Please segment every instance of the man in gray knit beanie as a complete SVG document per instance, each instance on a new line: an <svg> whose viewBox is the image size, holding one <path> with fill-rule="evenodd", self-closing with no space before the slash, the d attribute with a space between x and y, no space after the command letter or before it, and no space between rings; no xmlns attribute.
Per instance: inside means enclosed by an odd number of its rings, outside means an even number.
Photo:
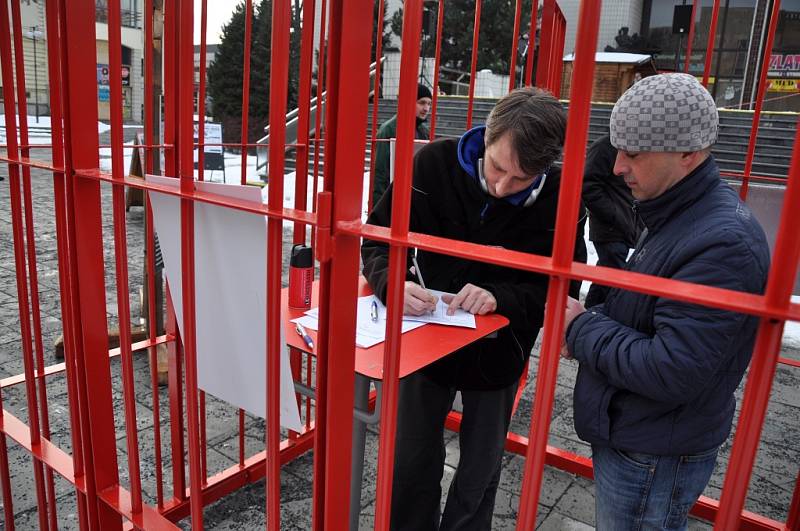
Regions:
<svg viewBox="0 0 800 531"><path fill-rule="evenodd" d="M587 310L574 298L567 301L563 355L580 363L574 391L574 424L578 436L592 445L596 508L597 530L659 529L686 530L688 513L706 487L715 465L718 450L730 434L735 408L734 393L750 361L758 324L756 317L611 287L604 303ZM694 77L683 74L663 74L642 79L623 94L612 111L609 138L618 151L613 172L623 177L635 200L634 205L646 228L625 268L637 273L748 293L763 293L769 267L769 250L764 233L749 209L721 178L710 149L718 137L719 119L713 98Z"/></svg>

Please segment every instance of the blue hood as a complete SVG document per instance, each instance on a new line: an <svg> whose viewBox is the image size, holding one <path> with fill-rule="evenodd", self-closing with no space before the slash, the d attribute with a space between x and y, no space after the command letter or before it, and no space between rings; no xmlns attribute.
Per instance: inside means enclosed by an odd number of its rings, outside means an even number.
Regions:
<svg viewBox="0 0 800 531"><path fill-rule="evenodd" d="M486 126L477 126L464 133L460 139L458 145L458 159L461 167L478 182L478 175L477 164L479 159L483 157L485 146L484 138Z"/></svg>
<svg viewBox="0 0 800 531"><path fill-rule="evenodd" d="M477 167L479 159L483 157L485 149L485 135L486 125L474 127L463 134L458 143L457 153L459 162L464 171L474 179L483 191L483 185L481 185ZM529 197L534 189L538 187L542 176L534 180L529 187L521 191L506 197L502 198L502 200L516 206L523 204L525 200Z"/></svg>

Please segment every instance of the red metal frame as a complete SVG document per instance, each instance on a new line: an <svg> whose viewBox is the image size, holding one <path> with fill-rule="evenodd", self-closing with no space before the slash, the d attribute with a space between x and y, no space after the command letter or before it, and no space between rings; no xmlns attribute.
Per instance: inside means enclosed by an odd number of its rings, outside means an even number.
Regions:
<svg viewBox="0 0 800 531"><path fill-rule="evenodd" d="M202 528L204 506L265 476L267 528L280 527L280 465L314 448L312 525L316 529L344 529L349 519L350 443L353 397L354 335L331 331L354 330L360 239L366 237L390 244L390 273L375 528L388 529L398 394L397 370L402 339L399 329L406 253L409 246L547 274L551 278L530 434L508 434L507 450L527 457L517 527L529 530L534 524L545 464L591 478L591 460L546 444L556 382L564 305L569 280L582 279L759 316L761 322L721 501L701 497L692 514L714 521L717 529L796 529L800 524L800 475L785 524L742 510L777 363L799 364L779 357L784 320L800 320L800 305L789 302L800 257L800 241L792 235L790 214L800 202L800 133L796 139L767 291L763 297L571 262L580 194L600 2L581 2L555 246L551 257L535 256L409 232L410 183L422 0L407 0L404 11L394 206L391 229L361 224L362 183L368 95L372 7L369 3L333 1L328 22L326 2L322 0L319 77L327 86L325 130L317 113L312 213L306 211L313 33L302 34L299 95L298 176L294 209L283 209L286 104L289 75L290 1L274 0L270 90L269 201L263 207L195 191L192 149L206 147L203 133L193 142L193 1L166 2L164 17L164 143L153 138L153 52L145 45L145 171L152 172L158 151L164 149L164 175L180 179L180 189L170 190L127 176L123 167L119 4L109 4L109 49L111 109L111 172L99 171L94 61L94 2L46 2L49 82L53 141L48 147L28 145L19 2L0 3L0 52L6 117L20 116L19 143L14 120L7 121L6 162L9 170L12 225L24 373L0 380L0 408L4 387L25 384L29 424L3 410L0 419L0 478L6 527L14 527L6 438L12 438L33 457L39 527L56 529L54 473L74 484L80 529L121 529L124 523L147 529L175 529L174 521L191 516L193 528ZM198 201L255 213L267 217L267 413L265 451L249 456L244 452L244 414L239 412L239 464L207 477L204 395L197 389L193 276L194 204ZM168 308L165 336L151 326L148 340L131 343L124 188L170 193L180 198L184 325L178 335L174 312ZM306 399L305 430L280 441L278 404L282 222L294 221L293 242L305 242L308 224L320 270L320 323L314 410ZM52 172L65 363L44 367L30 167ZM132 351L148 348L151 368L157 500L154 508L142 502ZM565 20L555 0L544 0L536 83L558 94L560 88ZM100 195L101 182L111 186L120 347L108 350ZM72 455L49 442L46 378L66 372ZM173 494L165 500L156 347L161 343L169 346L169 419ZM117 356L121 363L124 422L115 424L111 398L110 358ZM767 67L763 65L741 194L746 197L751 170ZM115 440L125 430L131 490L120 487ZM471 126L481 3L476 2L467 126ZM155 293L152 214L146 201L148 293ZM531 82L538 1L533 2L530 26L531 46L523 81ZM514 14L510 88L514 86L517 41L522 13L518 2ZM716 0L703 82L708 82L719 4ZM242 180L246 170L246 112L249 88L243 94ZM439 2L435 86L437 82L445 2ZM145 0L145 43L153 39L152 0ZM314 0L304 4L303 28L314 28ZM325 149L324 191L316 192L320 150ZM200 114L205 92L203 38L201 42ZM312 359L294 373L312 384ZM769 55L777 18L773 13L763 54ZM51 151L51 161L32 158L31 151L42 148ZM245 43L245 86L249 77L249 33ZM201 1L200 26L205 27L206 0ZM453 414L446 424L458 430L460 418ZM436 89L430 134L435 135ZM247 29L251 27L252 3L248 0ZM317 100L321 109L323 83L318 83ZM155 323L155 307L150 305L148 321ZM687 48L687 67L691 51L692 27ZM377 116L373 103L373 143Z"/></svg>
<svg viewBox="0 0 800 531"><path fill-rule="evenodd" d="M759 124L764 97L768 85L767 81L767 77L769 66L769 61L771 54L780 11L781 0L774 0L773 6L767 38L764 48L759 77L755 110L753 114L751 129L751 134L749 140L747 153L740 191L740 196L742 200L746 199L748 191L748 187L754 158Z"/></svg>
<svg viewBox="0 0 800 531"><path fill-rule="evenodd" d="M470 77L466 123L466 129L470 129L472 125L473 104L475 87L477 70L477 60L480 26L480 21L482 4L482 0L476 0L475 5L475 12L473 30L473 36Z"/></svg>
<svg viewBox="0 0 800 531"><path fill-rule="evenodd" d="M714 54L716 35L716 29L718 20L718 16L720 4L720 0L714 0L712 12L712 17L706 48L706 58L704 68L702 83L704 87L708 87L708 83L712 61Z"/></svg>
<svg viewBox="0 0 800 531"><path fill-rule="evenodd" d="M685 59L684 70L685 73L689 73L691 58L692 49L695 31L696 13L697 6L698 4L698 0L692 0L692 6L691 17L689 31L687 39L687 43Z"/></svg>

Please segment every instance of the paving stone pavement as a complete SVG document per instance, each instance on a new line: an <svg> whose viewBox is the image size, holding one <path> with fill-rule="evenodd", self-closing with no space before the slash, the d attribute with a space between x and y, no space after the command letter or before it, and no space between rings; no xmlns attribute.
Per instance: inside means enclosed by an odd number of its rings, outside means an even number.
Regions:
<svg viewBox="0 0 800 531"><path fill-rule="evenodd" d="M798 471L800 456L800 372L782 364L776 372L767 421L753 472L746 508L777 520L785 521ZM44 357L47 364L54 363L52 345L61 331L52 177L42 170L32 170L33 209ZM9 179L0 183L0 378L23 372L9 193ZM545 469L537 520L538 530L581 530L594 528L592 481L549 467ZM138 437L145 501L152 504L156 498L153 404L146 356L139 354L134 357ZM208 529L233 530L257 529L264 526L264 482L257 482L209 506L204 513ZM312 456L311 452L284 466L281 475L281 522L284 529L309 529L311 516ZM209 396L207 402L208 458L209 474L234 466L238 458L238 423L235 409ZM16 529L34 529L38 527L36 499L31 460L27 452L9 440L9 458ZM572 427L571 391L577 368L574 362L561 362L549 438L549 443L588 457L589 447L577 438ZM514 529L525 459L508 453L504 459L492 529ZM52 441L68 453L71 447L65 378L58 374L47 379L48 406ZM138 316L138 287L142 279L143 209L134 207L127 215L129 286L133 315ZM109 324L117 323L112 222L111 186L102 184L102 198L106 269L106 296ZM374 520L378 430L368 429L362 502L361 529L371 528ZM111 361L115 418L118 429L117 449L121 482L127 486L128 478L120 363L118 359ZM66 481L56 478L57 513L60 529L77 528L74 491ZM528 384L512 423L513 432L528 433L538 357L534 355ZM171 467L169 430L163 428L168 420L166 389L160 389L161 446L164 462L165 493L171 496ZM27 423L28 409L23 386L3 389L3 408ZM247 415L245 433L246 453L250 455L264 449L264 421ZM722 447L719 462L705 494L719 498L732 440ZM443 484L444 498L458 458L458 435L449 432L446 437L447 460ZM800 354L796 348L784 348L783 356L799 359ZM690 529L711 529L707 523L692 519ZM0 175L8 176L7 166L0 163ZM284 257L290 241L288 230L285 234ZM185 529L192 527L188 518L179 523Z"/></svg>

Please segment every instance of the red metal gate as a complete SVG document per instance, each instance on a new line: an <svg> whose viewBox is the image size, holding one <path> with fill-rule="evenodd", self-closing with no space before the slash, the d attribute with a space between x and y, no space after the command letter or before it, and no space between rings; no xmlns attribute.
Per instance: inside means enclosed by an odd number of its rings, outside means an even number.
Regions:
<svg viewBox="0 0 800 531"><path fill-rule="evenodd" d="M193 528L203 528L203 507L265 476L267 528L280 527L280 466L314 448L312 522L315 529L345 529L348 518L354 391L354 333L355 309L361 237L367 237L390 244L387 341L385 349L375 528L388 529L397 399L403 271L408 246L549 274L550 283L530 434L508 434L507 449L527 456L517 529L533 529L545 463L591 478L591 460L546 444L557 376L567 288L571 279L584 279L678 300L757 315L761 322L721 501L702 498L693 513L714 522L716 528L800 529L800 490L796 487L786 523L742 511L777 363L798 363L779 358L784 321L800 319L800 306L789 301L800 256L800 239L792 235L790 213L800 205L800 141L796 140L766 295L757 296L571 262L580 195L601 2L581 1L555 244L552 257L532 256L409 232L410 183L422 0L406 0L404 8L394 207L391 229L361 223L373 4L369 2L322 0L318 79L326 81L324 130L318 111L314 139L309 137L314 39L315 0L304 2L299 92L298 174L307 175L308 148L315 144L312 212L306 208L307 179L297 179L295 208L283 208L287 89L289 76L290 1L273 0L270 87L269 200L262 208L194 191L193 148L200 146L199 180L203 180L203 127L196 145L193 139L193 1L164 1L163 28L151 17L158 0L145 0L145 43L163 29L164 142L153 140L153 49L145 45L145 172L164 154L163 175L181 179L177 192L127 176L123 164L120 3L108 3L111 131L111 171L101 170L98 158L95 1L46 1L48 66L52 132L49 146L33 146L29 141L20 0L0 3L0 66L3 76L7 163L24 373L0 381L0 392L24 383L28 415L27 423L3 408L0 427L0 480L6 528L15 528L7 438L32 455L39 528L57 528L55 473L74 486L80 529L176 529L175 522L190 515ZM239 411L239 464L208 476L205 396L197 387L194 269L194 202L206 202L267 216L268 265L263 280L267 287L267 405L265 449L250 456L245 453L244 412ZM125 192L128 187L173 194L181 201L182 304L186 326L178 332L172 308L168 309L167 332L134 343L131 338ZM306 242L306 226L311 227L320 280L320 339L315 359L295 357L295 377L316 386L316 400L305 400L305 429L281 441L278 411L282 222L294 221L294 242ZM45 366L30 169L52 171L60 304L66 357L63 364ZM150 356L154 467L156 504L143 503L133 351L147 348ZM559 93L566 20L555 1L544 0L536 83ZM104 250L101 183L112 186L114 256L120 348L109 349ZM67 376L70 451L51 442L47 380L63 372ZM161 426L155 348L169 345L168 428ZM245 183L251 0L247 0L244 74L241 183ZM742 189L745 198L751 172L768 61L763 61ZM467 126L472 124L481 4L476 1ZM120 356L124 419L115 422L110 357ZM517 1L513 21L510 85L516 84L516 50L522 19L522 2ZM152 215L147 206L148 293L155 293ZM203 0L199 114L204 116L206 4ZM437 87L445 0L439 0L435 83ZM165 479L161 431L169 431L171 482ZM128 481L121 479L117 437L125 435ZM775 0L764 55L769 58L780 2ZM325 155L323 190L316 189L320 149ZM528 34L535 35L539 1L533 1ZM530 84L534 53L529 53L522 77ZM715 0L709 50L713 45L719 0ZM377 103L373 105L372 147L375 143ZM435 134L436 90L430 134ZM452 415L447 426L458 428L458 415ZM148 322L156 321L152 303ZM705 82L713 53L708 53ZM319 82L316 101L323 101Z"/></svg>

